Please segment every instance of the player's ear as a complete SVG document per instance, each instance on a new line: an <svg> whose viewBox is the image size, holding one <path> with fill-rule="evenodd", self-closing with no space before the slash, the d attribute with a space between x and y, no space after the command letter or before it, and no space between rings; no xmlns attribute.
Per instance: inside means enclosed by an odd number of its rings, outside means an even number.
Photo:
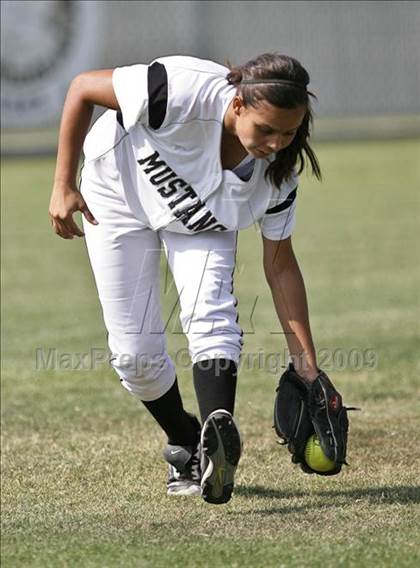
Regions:
<svg viewBox="0 0 420 568"><path fill-rule="evenodd" d="M232 103L232 107L235 114L235 115L239 116L245 107L244 101L240 95L236 95L233 100Z"/></svg>

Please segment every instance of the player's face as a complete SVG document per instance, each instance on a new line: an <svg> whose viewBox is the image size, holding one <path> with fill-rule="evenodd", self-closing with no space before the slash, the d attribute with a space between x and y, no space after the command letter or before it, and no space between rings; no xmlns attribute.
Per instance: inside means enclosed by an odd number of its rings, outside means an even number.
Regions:
<svg viewBox="0 0 420 568"><path fill-rule="evenodd" d="M235 126L236 134L244 148L256 158L264 158L287 147L292 141L304 118L306 111L306 107L300 107L293 109L289 109L276 107L265 101L260 101L257 107L251 106L244 106L240 97L236 97L233 103L233 107L236 117L236 121Z"/></svg>

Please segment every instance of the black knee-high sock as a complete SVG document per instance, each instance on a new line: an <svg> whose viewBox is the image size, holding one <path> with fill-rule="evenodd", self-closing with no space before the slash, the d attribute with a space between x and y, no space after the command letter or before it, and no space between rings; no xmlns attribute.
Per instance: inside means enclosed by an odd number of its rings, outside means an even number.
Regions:
<svg viewBox="0 0 420 568"><path fill-rule="evenodd" d="M193 364L193 369L194 385L203 423L210 413L217 409L224 409L233 414L234 407L237 377L237 367L234 361L226 359L211 359L202 361Z"/></svg>
<svg viewBox="0 0 420 568"><path fill-rule="evenodd" d="M176 445L193 445L197 443L199 432L197 432L197 424L190 414L184 410L183 405L178 387L177 378L172 387L163 396L156 400L152 401L142 401L145 407L146 407L168 436L168 443Z"/></svg>

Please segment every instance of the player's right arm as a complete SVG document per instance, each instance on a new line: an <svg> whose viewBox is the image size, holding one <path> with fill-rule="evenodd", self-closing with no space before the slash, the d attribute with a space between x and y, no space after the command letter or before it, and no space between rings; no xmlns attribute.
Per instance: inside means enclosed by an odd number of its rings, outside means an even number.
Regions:
<svg viewBox="0 0 420 568"><path fill-rule="evenodd" d="M88 208L81 194L78 190L76 180L79 161L84 141L89 127L94 105L98 105L119 111L119 105L113 88L112 79L113 69L86 72L79 74L72 82L69 88L64 105L59 132L58 149L54 184L49 207L49 217L54 230L58 235L66 239L84 235L73 219L73 212L80 211L91 224L98 224Z"/></svg>

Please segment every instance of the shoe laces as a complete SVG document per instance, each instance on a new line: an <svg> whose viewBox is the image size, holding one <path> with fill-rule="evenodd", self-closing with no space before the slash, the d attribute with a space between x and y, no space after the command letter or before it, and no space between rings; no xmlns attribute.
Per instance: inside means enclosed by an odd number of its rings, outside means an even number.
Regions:
<svg viewBox="0 0 420 568"><path fill-rule="evenodd" d="M190 472L191 478L194 481L200 481L201 479L200 454L201 455L200 449L200 445L198 442L192 455L190 461L187 465Z"/></svg>

